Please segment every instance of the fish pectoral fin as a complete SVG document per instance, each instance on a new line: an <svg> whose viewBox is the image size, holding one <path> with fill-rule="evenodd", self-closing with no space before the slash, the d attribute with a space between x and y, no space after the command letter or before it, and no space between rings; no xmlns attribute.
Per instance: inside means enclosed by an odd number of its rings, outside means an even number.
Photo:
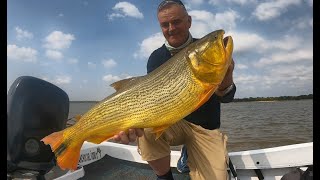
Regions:
<svg viewBox="0 0 320 180"><path fill-rule="evenodd" d="M96 144L100 144L102 142L112 138L114 136L107 135L109 136L95 135L93 136L92 136L85 141L91 142Z"/></svg>
<svg viewBox="0 0 320 180"><path fill-rule="evenodd" d="M152 133L156 133L156 140L160 137L167 128L171 126L169 125L163 125L165 126L161 126L153 128Z"/></svg>
<svg viewBox="0 0 320 180"><path fill-rule="evenodd" d="M217 88L217 86L213 86L215 87L210 88L202 94L201 94L199 98L200 100L195 109L195 110L201 107L204 103L208 101L209 99L214 93Z"/></svg>
<svg viewBox="0 0 320 180"><path fill-rule="evenodd" d="M82 115L80 114L78 114L74 116L74 118L77 122L78 121L81 119Z"/></svg>
<svg viewBox="0 0 320 180"><path fill-rule="evenodd" d="M115 82L110 85L112 87L117 91L118 91L124 87L135 83L136 82L138 82L136 81L144 76L136 76L138 77L133 77L125 79L120 80Z"/></svg>

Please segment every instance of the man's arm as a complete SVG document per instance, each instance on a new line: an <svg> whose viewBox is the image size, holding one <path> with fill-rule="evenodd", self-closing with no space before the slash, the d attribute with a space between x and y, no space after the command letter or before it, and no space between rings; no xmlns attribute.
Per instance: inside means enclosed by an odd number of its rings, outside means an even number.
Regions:
<svg viewBox="0 0 320 180"><path fill-rule="evenodd" d="M230 65L224 78L222 82L216 91L215 94L220 97L220 101L223 103L227 103L232 101L234 98L235 93L236 91L236 87L233 81L233 74L234 66L234 62L233 57Z"/></svg>

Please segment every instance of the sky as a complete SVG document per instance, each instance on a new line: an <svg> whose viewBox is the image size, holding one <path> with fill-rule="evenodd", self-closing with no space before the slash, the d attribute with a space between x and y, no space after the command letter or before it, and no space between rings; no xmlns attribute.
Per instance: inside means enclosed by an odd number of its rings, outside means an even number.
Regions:
<svg viewBox="0 0 320 180"><path fill-rule="evenodd" d="M65 91L71 101L99 101L116 91L109 84L119 80L130 77L145 75L148 57L152 52L163 44L165 40L157 20L156 8L161 0L128 0L124 1L112 0L74 0L70 1L60 0L9 0L7 4L7 93L14 80L21 76L33 76L51 82ZM313 94L313 0L182 0L192 18L192 24L190 31L193 37L200 38L209 33L218 29L225 29L225 35L233 36L234 46L233 56L235 63L234 82L238 88L234 98L263 97L292 96Z"/></svg>

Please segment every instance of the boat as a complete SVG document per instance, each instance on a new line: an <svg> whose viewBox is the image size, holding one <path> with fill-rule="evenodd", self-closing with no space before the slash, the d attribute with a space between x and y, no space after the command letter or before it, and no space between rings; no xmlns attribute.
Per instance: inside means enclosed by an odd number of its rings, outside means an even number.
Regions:
<svg viewBox="0 0 320 180"><path fill-rule="evenodd" d="M74 179L101 179L116 179L120 177L123 179L146 179L154 179L155 176L150 168L145 161L143 161L138 153L136 145L127 145L110 142L103 142L100 144L94 144L89 142L85 142L81 150L81 154L79 164L79 168L75 171L70 171L55 180ZM235 171L237 175L235 177L229 167L228 171L230 179L249 180L258 180L262 179L267 180L279 180L286 174L299 168L305 172L309 167L309 171L313 164L313 142L308 143L304 143L277 147L262 149L234 152L230 152L229 155ZM175 168L181 153L176 150L171 150L171 165L173 174L175 179L189 179L188 174L178 173Z"/></svg>
<svg viewBox="0 0 320 180"><path fill-rule="evenodd" d="M106 141L99 144L96 144L85 141L80 152L80 157L77 169L73 171L69 170L62 170L56 166L54 156L49 147L45 145L40 141L44 136L56 131L61 130L66 127L66 120L68 119L69 101L68 95L61 89L54 85L46 81L30 76L22 76L17 79L10 88L7 97L7 120L8 126L7 149L7 179L26 179L30 178L43 179L65 180L88 179L155 179L156 177L147 162L142 160L137 150L137 146L131 144L127 145ZM249 150L229 153L229 165L228 172L230 180L279 180L288 174L295 175L297 171L309 179L313 179L313 142L304 143L261 149ZM175 180L190 179L188 173L181 173L176 170L177 162L181 154L180 150L171 150L171 167Z"/></svg>

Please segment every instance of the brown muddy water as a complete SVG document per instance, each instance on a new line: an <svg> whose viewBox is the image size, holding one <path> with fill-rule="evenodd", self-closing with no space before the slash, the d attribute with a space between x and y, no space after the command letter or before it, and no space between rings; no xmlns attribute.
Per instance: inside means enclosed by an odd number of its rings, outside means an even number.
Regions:
<svg viewBox="0 0 320 180"><path fill-rule="evenodd" d="M309 142L313 142L313 100L292 100L290 101L252 102L241 102L223 103L221 109L221 131L227 134L228 138L228 152L266 148L278 146ZM71 118L77 114L83 114L95 104L94 102L70 102L69 118ZM71 120L67 123L71 125L75 122ZM173 147L174 150L179 147Z"/></svg>

